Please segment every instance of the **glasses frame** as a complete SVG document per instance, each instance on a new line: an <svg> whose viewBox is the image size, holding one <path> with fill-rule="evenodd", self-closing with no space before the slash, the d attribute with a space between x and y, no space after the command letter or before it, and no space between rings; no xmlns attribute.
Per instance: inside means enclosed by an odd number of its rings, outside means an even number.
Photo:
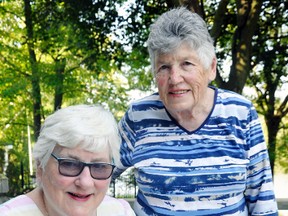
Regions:
<svg viewBox="0 0 288 216"><path fill-rule="evenodd" d="M61 175L68 177L75 177L80 175L86 166L88 166L90 172L90 176L94 179L99 180L106 180L110 178L112 174L115 167L115 165L110 163L102 162L93 162L87 163L79 160L68 158L62 158L58 157L53 153L51 153L51 156L57 160L58 164L58 170ZM78 174L72 175L67 174L63 174L63 172L61 172L60 165L61 165L61 161L66 161L64 160L72 161L76 161L83 165ZM112 167L110 175L106 178L96 178L92 175L91 168L91 167L96 164L103 165L108 165Z"/></svg>

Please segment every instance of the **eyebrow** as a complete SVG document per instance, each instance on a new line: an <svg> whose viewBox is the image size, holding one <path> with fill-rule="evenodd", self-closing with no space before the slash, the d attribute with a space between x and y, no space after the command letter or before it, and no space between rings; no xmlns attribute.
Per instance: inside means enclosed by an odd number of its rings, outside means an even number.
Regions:
<svg viewBox="0 0 288 216"><path fill-rule="evenodd" d="M57 157L71 159L80 161L88 163L93 163L97 162L95 163L99 162L110 163L111 161L109 158L108 161L104 158L97 158L93 159L89 162L84 161L80 159L76 154L76 156L74 155L70 155L69 152L67 156L60 155Z"/></svg>

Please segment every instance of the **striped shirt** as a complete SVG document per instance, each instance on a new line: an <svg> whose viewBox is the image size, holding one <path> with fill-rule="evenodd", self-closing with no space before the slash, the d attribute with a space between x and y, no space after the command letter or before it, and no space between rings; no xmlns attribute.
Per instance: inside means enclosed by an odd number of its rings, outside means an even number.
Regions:
<svg viewBox="0 0 288 216"><path fill-rule="evenodd" d="M240 95L229 91L215 88L214 106L208 117L196 131L188 131L179 125L167 111L160 99L158 93L154 94L132 103L119 124L122 139L121 152L121 165L118 166L114 177L118 176L127 168L133 166L135 170L135 178L139 189L134 206L134 210L138 216L147 215L171 216L194 215L244 215L278 215L277 206L274 195L271 171L267 150L260 123L256 111L251 102Z"/></svg>

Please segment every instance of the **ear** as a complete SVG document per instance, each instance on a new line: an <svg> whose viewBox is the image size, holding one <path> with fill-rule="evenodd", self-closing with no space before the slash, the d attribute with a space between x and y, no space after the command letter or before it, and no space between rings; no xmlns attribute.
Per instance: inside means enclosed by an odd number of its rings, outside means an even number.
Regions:
<svg viewBox="0 0 288 216"><path fill-rule="evenodd" d="M217 64L217 60L215 56L212 61L211 65L209 69L209 78L210 82L214 80L216 77Z"/></svg>
<svg viewBox="0 0 288 216"><path fill-rule="evenodd" d="M40 163L38 160L36 163L36 178L38 182L41 182L42 181L43 169L40 165Z"/></svg>

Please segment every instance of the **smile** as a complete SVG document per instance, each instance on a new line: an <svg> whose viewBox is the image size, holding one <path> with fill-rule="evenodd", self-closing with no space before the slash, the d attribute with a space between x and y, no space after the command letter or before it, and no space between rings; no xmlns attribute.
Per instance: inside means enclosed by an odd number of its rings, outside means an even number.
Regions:
<svg viewBox="0 0 288 216"><path fill-rule="evenodd" d="M188 92L191 90L179 90L181 91L177 91L169 92L169 94L183 94Z"/></svg>
<svg viewBox="0 0 288 216"><path fill-rule="evenodd" d="M69 192L70 195L74 197L81 198L82 199L87 198L91 195L90 194L86 195L83 195L72 193Z"/></svg>

